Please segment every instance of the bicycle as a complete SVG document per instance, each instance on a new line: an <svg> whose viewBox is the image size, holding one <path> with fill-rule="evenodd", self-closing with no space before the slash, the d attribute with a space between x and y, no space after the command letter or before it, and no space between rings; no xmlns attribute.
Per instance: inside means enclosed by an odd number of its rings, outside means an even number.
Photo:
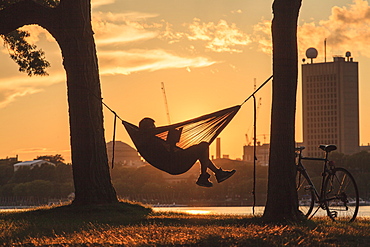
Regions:
<svg viewBox="0 0 370 247"><path fill-rule="evenodd" d="M327 215L334 221L343 222L351 222L355 220L359 209L359 195L358 188L354 179L350 172L343 168L335 167L334 162L328 159L329 153L337 149L336 145L321 145L318 147L325 152L324 158L303 157L302 152L306 147L298 147L295 149L297 160L296 168L297 167L296 183L299 202L299 210L308 218L312 218L320 208L326 211ZM323 161L323 168L320 191L318 191L308 174L306 168L302 165L302 160L306 160ZM313 209L316 204L317 206L316 211L312 214Z"/></svg>

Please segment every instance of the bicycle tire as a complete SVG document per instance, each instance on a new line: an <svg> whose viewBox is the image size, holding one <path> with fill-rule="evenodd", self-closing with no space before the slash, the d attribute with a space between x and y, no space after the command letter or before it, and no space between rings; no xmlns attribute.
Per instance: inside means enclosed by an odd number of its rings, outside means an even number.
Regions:
<svg viewBox="0 0 370 247"><path fill-rule="evenodd" d="M326 179L324 184L323 199L324 199L328 216L334 221L343 222L350 222L354 221L357 215L359 208L359 194L357 185L353 177L350 172L343 168L334 168L331 173Z"/></svg>
<svg viewBox="0 0 370 247"><path fill-rule="evenodd" d="M309 184L309 180L306 173L302 173L301 171L297 171L296 180L296 186L298 197L298 201L299 209L307 218L311 214L314 206L315 200L315 195L311 185Z"/></svg>

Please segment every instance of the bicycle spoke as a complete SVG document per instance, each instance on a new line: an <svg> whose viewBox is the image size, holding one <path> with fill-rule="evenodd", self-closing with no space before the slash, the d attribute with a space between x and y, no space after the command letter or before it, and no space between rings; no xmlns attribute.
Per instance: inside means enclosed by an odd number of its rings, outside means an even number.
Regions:
<svg viewBox="0 0 370 247"><path fill-rule="evenodd" d="M351 174L346 170L342 168L336 168L331 175L326 179L324 189L324 200L326 205L327 213L329 217L336 221L351 222L356 218L358 211L359 203L359 199L357 187L355 182Z"/></svg>

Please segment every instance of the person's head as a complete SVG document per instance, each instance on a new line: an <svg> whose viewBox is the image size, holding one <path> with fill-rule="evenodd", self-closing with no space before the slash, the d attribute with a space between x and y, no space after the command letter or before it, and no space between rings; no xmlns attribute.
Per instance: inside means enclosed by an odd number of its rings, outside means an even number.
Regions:
<svg viewBox="0 0 370 247"><path fill-rule="evenodd" d="M155 128L155 123L154 125L155 121L152 118L146 117L142 119L139 123L139 128L142 129L146 129Z"/></svg>

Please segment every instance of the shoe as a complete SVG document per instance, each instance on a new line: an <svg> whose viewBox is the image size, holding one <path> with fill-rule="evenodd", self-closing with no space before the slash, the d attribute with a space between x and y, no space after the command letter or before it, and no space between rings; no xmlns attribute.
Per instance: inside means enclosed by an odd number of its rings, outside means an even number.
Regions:
<svg viewBox="0 0 370 247"><path fill-rule="evenodd" d="M198 185L204 187L211 187L213 186L212 182L209 181L210 175L207 173L203 173L205 174L201 174L198 179L196 183Z"/></svg>
<svg viewBox="0 0 370 247"><path fill-rule="evenodd" d="M217 182L220 183L231 177L236 171L236 170L227 171L223 171L220 167L217 172L215 174Z"/></svg>

